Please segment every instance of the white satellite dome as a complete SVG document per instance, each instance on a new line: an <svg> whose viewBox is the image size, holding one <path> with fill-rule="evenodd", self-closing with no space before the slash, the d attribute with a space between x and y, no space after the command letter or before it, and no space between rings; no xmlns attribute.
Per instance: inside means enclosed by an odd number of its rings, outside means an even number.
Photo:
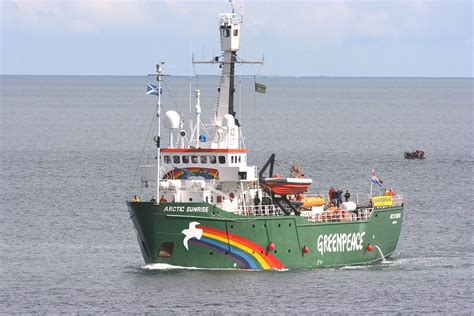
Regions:
<svg viewBox="0 0 474 316"><path fill-rule="evenodd" d="M175 111L167 111L165 114L165 118L164 123L166 127L171 129L175 129L179 128L180 118L179 114Z"/></svg>
<svg viewBox="0 0 474 316"><path fill-rule="evenodd" d="M232 114L226 114L223 119L222 125L224 126L222 127L231 127L235 126L235 120Z"/></svg>

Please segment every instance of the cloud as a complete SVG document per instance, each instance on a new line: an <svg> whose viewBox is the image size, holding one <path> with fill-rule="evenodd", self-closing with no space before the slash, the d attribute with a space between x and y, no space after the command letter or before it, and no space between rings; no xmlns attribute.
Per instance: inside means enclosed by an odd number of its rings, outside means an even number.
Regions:
<svg viewBox="0 0 474 316"><path fill-rule="evenodd" d="M103 0L99 1L87 0L10 0L3 4L2 17L8 20L10 25L27 28L33 31L84 33L95 33L111 31L131 31L148 26L156 26L160 22L164 22L159 27L178 33L194 34L207 31L211 25L216 23L216 13L228 12L230 6L227 1L207 1L173 0L158 1L144 0ZM383 37L395 37L399 29L418 31L423 28L423 18L427 13L427 4L422 1L411 1L395 3L389 2L331 1L250 1L244 4L245 23L253 36L265 33L276 38L309 41L314 46L333 44L339 45L349 38L356 36ZM190 29L173 27L169 25L193 25ZM234 1L235 11L240 11L240 1Z"/></svg>
<svg viewBox="0 0 474 316"><path fill-rule="evenodd" d="M428 9L423 1L405 2L337 1L295 1L293 2L278 2L274 5L266 2L258 2L250 3L246 8L251 8L252 14L247 20L254 36L263 33L269 34L278 39L304 41L312 46L321 47L329 45L342 45L346 40L357 37L384 38L397 38L402 30L418 32L423 28Z"/></svg>
<svg viewBox="0 0 474 316"><path fill-rule="evenodd" d="M10 26L15 25L29 29L30 31L43 32L57 32L90 33L119 29L125 27L135 27L144 25L148 19L148 14L146 8L146 1L134 0L121 1L113 0L94 1L88 0L73 1L49 0L14 0L6 2L3 6L3 10L2 17L7 20Z"/></svg>

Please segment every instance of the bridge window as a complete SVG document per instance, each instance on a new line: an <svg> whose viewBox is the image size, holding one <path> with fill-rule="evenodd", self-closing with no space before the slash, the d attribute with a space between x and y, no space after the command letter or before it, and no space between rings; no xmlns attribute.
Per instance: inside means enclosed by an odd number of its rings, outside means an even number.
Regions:
<svg viewBox="0 0 474 316"><path fill-rule="evenodd" d="M238 158L238 162L241 163L241 158L242 158L239 154Z"/></svg>
<svg viewBox="0 0 474 316"><path fill-rule="evenodd" d="M173 156L173 161L175 164L179 164L180 162L180 156Z"/></svg>
<svg viewBox="0 0 474 316"><path fill-rule="evenodd" d="M238 30L234 30L234 36L238 36Z"/></svg>
<svg viewBox="0 0 474 316"><path fill-rule="evenodd" d="M211 164L215 164L216 162L216 156L209 156L209 160Z"/></svg>
<svg viewBox="0 0 474 316"><path fill-rule="evenodd" d="M189 156L183 156L182 159L183 163L188 164L189 162Z"/></svg>
<svg viewBox="0 0 474 316"><path fill-rule="evenodd" d="M208 157L206 156L201 156L200 159L201 163L206 164L208 160Z"/></svg>
<svg viewBox="0 0 474 316"><path fill-rule="evenodd" d="M231 156L231 162L233 165L234 161L234 156Z"/></svg>
<svg viewBox="0 0 474 316"><path fill-rule="evenodd" d="M225 158L227 157L223 156L219 156L218 159L220 164L225 164L226 160Z"/></svg>
<svg viewBox="0 0 474 316"><path fill-rule="evenodd" d="M192 163L196 164L197 162L198 164L198 157L196 156L191 156L191 159Z"/></svg>
<svg viewBox="0 0 474 316"><path fill-rule="evenodd" d="M170 164L171 162L171 157L167 155L165 156L164 157L164 161L166 164Z"/></svg>

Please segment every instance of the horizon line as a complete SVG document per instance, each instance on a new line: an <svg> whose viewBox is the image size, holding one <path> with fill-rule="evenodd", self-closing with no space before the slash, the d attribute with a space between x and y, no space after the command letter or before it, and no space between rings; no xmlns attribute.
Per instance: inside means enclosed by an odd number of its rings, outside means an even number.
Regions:
<svg viewBox="0 0 474 316"><path fill-rule="evenodd" d="M270 74L268 75L260 75L255 77L264 77L297 78L388 78L423 79L474 79L474 76L422 76L369 76L347 75L274 75ZM0 76L12 76L49 77L146 77L150 75L154 75L156 74L130 75L106 74L0 74ZM186 78L200 76L214 76L218 77L222 75L218 74L204 74L184 75L181 74L177 75L168 75L174 77L184 77ZM245 75L238 75L238 77L243 77L256 76L253 74L249 74Z"/></svg>

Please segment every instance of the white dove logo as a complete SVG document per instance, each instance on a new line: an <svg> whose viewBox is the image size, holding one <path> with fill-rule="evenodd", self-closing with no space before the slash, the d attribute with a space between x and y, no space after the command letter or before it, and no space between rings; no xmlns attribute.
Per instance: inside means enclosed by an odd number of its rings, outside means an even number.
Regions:
<svg viewBox="0 0 474 316"><path fill-rule="evenodd" d="M188 251L189 251L188 246L188 241L193 238L195 238L199 240L202 236L203 232L203 230L199 228L196 228L196 224L197 225L201 224L197 222L190 222L189 224L189 228L187 229L182 230L182 232L185 236L185 238L183 240L183 244Z"/></svg>

